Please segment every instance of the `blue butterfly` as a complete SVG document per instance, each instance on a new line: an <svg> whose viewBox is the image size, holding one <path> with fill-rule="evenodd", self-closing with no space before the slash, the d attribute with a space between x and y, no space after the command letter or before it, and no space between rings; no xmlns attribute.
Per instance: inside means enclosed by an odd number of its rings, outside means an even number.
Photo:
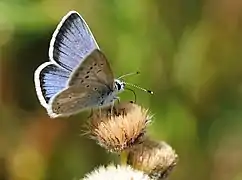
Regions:
<svg viewBox="0 0 242 180"><path fill-rule="evenodd" d="M111 105L118 99L117 94L123 91L127 83L123 82L120 78L114 79L113 73L105 55L100 50L88 26L83 18L76 11L71 11L64 16L54 32L50 43L49 52L50 61L40 65L35 72L34 77L36 92L41 104L47 111L50 117L53 118L72 115L84 110L94 108L98 108ZM130 84L133 86L138 87L137 86Z"/></svg>

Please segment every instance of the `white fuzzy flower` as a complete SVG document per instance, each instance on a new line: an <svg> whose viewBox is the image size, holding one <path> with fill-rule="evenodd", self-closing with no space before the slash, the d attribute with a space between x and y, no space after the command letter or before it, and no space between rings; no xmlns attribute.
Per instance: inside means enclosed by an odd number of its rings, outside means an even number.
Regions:
<svg viewBox="0 0 242 180"><path fill-rule="evenodd" d="M88 174L86 176L83 180L151 180L148 175L145 174L141 171L135 170L130 166L120 166L110 165L107 167L102 166Z"/></svg>

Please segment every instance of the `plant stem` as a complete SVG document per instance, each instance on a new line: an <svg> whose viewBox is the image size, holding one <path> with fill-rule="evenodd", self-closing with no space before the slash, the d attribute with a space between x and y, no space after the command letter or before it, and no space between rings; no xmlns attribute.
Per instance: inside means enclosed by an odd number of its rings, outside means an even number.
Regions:
<svg viewBox="0 0 242 180"><path fill-rule="evenodd" d="M120 164L122 165L126 165L127 164L127 160L128 154L126 151L122 151L120 154Z"/></svg>

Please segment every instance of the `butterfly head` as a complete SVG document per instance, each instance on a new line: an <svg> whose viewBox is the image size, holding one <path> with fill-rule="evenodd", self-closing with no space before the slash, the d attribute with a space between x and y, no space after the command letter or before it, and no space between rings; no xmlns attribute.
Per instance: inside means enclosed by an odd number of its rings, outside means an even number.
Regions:
<svg viewBox="0 0 242 180"><path fill-rule="evenodd" d="M114 91L118 92L122 92L125 88L125 82L119 79L115 79L114 82Z"/></svg>

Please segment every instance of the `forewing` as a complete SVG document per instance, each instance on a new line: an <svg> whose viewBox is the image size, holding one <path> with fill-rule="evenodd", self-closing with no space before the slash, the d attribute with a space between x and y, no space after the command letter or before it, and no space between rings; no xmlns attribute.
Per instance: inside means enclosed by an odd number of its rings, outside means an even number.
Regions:
<svg viewBox="0 0 242 180"><path fill-rule="evenodd" d="M50 43L49 54L50 59L69 71L71 71L77 67L83 60L83 59L95 49L99 49L99 48L88 26L82 17L78 13L74 11L70 11L67 15L63 17L61 21L57 27L53 35Z"/></svg>
<svg viewBox="0 0 242 180"><path fill-rule="evenodd" d="M37 95L40 101L41 105L46 108L50 107L48 106L50 99L65 88L67 84L68 79L70 75L70 72L66 71L66 70L55 65L50 62L46 62L39 66L35 72L34 78Z"/></svg>
<svg viewBox="0 0 242 180"><path fill-rule="evenodd" d="M64 90L58 94L51 100L50 105L51 105L49 111L48 109L48 113L52 118L63 116L69 116L90 108L98 107L100 102L106 97L108 93L108 89L96 87L88 86L90 87L76 86L71 86Z"/></svg>
<svg viewBox="0 0 242 180"><path fill-rule="evenodd" d="M71 86L80 84L85 85L88 83L97 84L101 84L105 86L108 86L112 91L113 89L114 77L109 63L108 62L105 56L100 50L96 49L90 54L84 60L72 73L68 83L70 87Z"/></svg>

